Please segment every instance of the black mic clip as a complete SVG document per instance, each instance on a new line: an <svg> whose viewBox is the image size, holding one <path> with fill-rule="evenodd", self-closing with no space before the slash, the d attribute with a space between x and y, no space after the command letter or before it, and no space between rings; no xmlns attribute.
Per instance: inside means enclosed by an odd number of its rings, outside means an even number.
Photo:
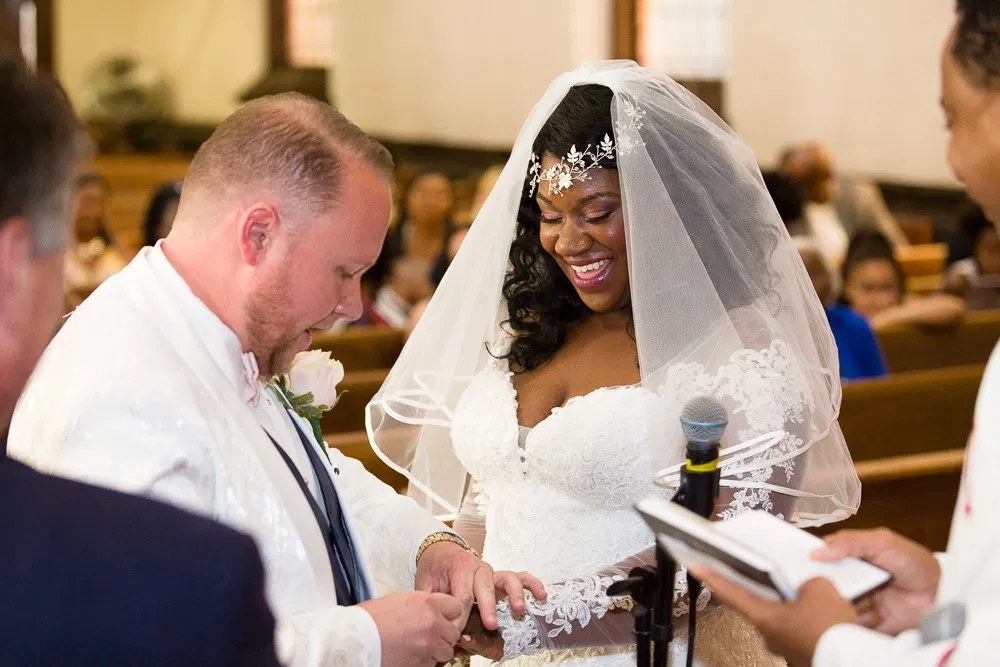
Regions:
<svg viewBox="0 0 1000 667"><path fill-rule="evenodd" d="M631 597L633 601L634 630L637 643L637 665L650 665L650 647L653 640L653 623L652 612L657 594L657 569L650 566L639 566L631 569L627 578L613 583L607 590L607 594L612 597L627 595ZM672 640L672 636L663 638L668 643ZM667 633L672 635L672 626Z"/></svg>

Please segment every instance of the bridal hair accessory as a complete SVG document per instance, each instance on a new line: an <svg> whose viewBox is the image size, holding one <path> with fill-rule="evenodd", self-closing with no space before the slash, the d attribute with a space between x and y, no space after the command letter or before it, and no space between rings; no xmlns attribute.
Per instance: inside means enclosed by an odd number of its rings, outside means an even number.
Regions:
<svg viewBox="0 0 1000 667"><path fill-rule="evenodd" d="M345 374L343 364L332 358L330 352L319 350L311 350L298 353L295 357L288 373L276 377L269 383L290 408L308 421L318 442L323 442L320 424L321 417L336 406L344 392L337 393L337 386L343 381Z"/></svg>
<svg viewBox="0 0 1000 667"><path fill-rule="evenodd" d="M558 163L542 172L540 157L533 151L530 156L530 192L534 195L540 182L550 182L550 193L561 195L564 190L572 187L574 181L581 182L589 180L588 171L597 168L602 168L601 160L613 158L620 154L627 154L637 146L642 144L641 140L636 139L627 131L641 129L645 111L626 100L623 105L628 125L619 123L615 130L617 136L621 138L617 144L607 133L596 148L589 144L581 153L573 144L568 152Z"/></svg>
<svg viewBox="0 0 1000 667"><path fill-rule="evenodd" d="M531 164L529 172L532 176L531 185L532 193L536 192L537 184L543 181L551 183L550 190L553 194L561 195L562 191L572 186L574 181L582 182L589 179L587 172L592 169L601 168L600 161L606 158L611 158L615 156L615 146L609 135L605 134L604 138L594 151L590 144L580 153L574 144L565 157L548 169L541 171L541 162L535 153L531 153Z"/></svg>

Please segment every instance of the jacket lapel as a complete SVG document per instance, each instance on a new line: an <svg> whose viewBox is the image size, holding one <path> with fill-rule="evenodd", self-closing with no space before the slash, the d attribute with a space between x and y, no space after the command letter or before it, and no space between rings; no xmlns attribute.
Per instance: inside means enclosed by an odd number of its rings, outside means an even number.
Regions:
<svg viewBox="0 0 1000 667"><path fill-rule="evenodd" d="M367 557L365 556L363 541L358 539L358 532L355 527L348 497L344 494L342 486L339 481L339 471L332 466L325 444L317 442L310 422L291 410L286 410L291 419L295 421L308 443L318 454L323 466L325 466L340 500L344 521L353 543L356 557L356 565L360 568L369 592L374 596L377 590L377 584L370 570Z"/></svg>
<svg viewBox="0 0 1000 667"><path fill-rule="evenodd" d="M216 439L221 459L225 463L232 448L249 448L256 462L282 502L282 508L303 546L314 575L317 592L324 600L336 601L336 593L326 543L306 498L264 430L200 340L181 309L154 274L145 257L139 256L130 267L135 273L135 281L128 284L127 295L137 308L148 315L151 321L151 329L163 336L165 344L174 348L216 403L213 407L230 426L233 437ZM244 493L254 493L253 489L243 488ZM259 517L249 517L250 522L256 521ZM236 479L233 486L240 485Z"/></svg>

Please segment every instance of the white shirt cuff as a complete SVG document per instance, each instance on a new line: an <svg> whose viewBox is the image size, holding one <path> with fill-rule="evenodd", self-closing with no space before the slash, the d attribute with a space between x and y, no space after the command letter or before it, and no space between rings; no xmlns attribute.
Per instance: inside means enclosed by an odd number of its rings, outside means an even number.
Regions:
<svg viewBox="0 0 1000 667"><path fill-rule="evenodd" d="M366 610L356 605L349 608L357 611L357 623L361 640L369 650L366 651L369 667L380 667L382 662L381 657L381 640L378 628L374 620Z"/></svg>
<svg viewBox="0 0 1000 667"><path fill-rule="evenodd" d="M891 664L886 661L892 655L919 648L919 635L915 631L906 632L895 638L852 624L841 624L830 628L819 640L813 658L812 667L858 667Z"/></svg>

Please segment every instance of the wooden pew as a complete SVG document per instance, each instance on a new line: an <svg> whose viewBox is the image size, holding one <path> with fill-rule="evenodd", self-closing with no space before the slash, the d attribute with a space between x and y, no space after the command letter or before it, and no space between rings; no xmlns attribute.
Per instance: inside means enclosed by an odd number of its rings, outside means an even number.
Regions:
<svg viewBox="0 0 1000 667"><path fill-rule="evenodd" d="M1000 310L969 312L963 324L956 328L944 331L930 331L906 325L892 327L878 332L878 338L885 353L887 364L892 373L896 373L969 364L982 364L986 362L1000 337Z"/></svg>
<svg viewBox="0 0 1000 667"><path fill-rule="evenodd" d="M330 351L333 357L342 362L348 372L391 368L402 350L404 341L402 332L386 327L357 327L338 333L330 333L314 334L312 348Z"/></svg>
<svg viewBox="0 0 1000 667"><path fill-rule="evenodd" d="M984 368L983 364L951 368L912 372L878 380L847 385L844 389L840 423L862 482L862 500L859 512L846 521L820 528L816 532L823 534L846 528L862 529L884 526L939 551L946 546L960 479L965 447L971 428L976 396Z"/></svg>
<svg viewBox="0 0 1000 667"><path fill-rule="evenodd" d="M964 448L972 426L975 400L985 366L981 364L906 373L875 380L844 385L839 422L855 462Z"/></svg>
<svg viewBox="0 0 1000 667"><path fill-rule="evenodd" d="M927 293L939 290L943 282L943 275L948 252L946 243L927 243L896 248L895 256L907 280L907 291L913 293Z"/></svg>
<svg viewBox="0 0 1000 667"><path fill-rule="evenodd" d="M325 414L321 421L322 434L334 434L355 431L365 431L365 408L383 383L389 371L382 369L363 371L353 371L346 374L344 380L337 389L345 392L337 406Z"/></svg>
<svg viewBox="0 0 1000 667"><path fill-rule="evenodd" d="M375 475L382 481L391 486L399 492L405 492L407 484L406 478L386 465L375 453L370 447L367 433L363 430L357 431L324 435L324 439L330 447L338 449L346 456L359 460L369 472Z"/></svg>
<svg viewBox="0 0 1000 667"><path fill-rule="evenodd" d="M936 551L942 551L946 549L955 504L958 494L965 451L960 449L858 462L857 468L862 484L862 505L857 515L841 525L850 528L873 528L885 526Z"/></svg>

